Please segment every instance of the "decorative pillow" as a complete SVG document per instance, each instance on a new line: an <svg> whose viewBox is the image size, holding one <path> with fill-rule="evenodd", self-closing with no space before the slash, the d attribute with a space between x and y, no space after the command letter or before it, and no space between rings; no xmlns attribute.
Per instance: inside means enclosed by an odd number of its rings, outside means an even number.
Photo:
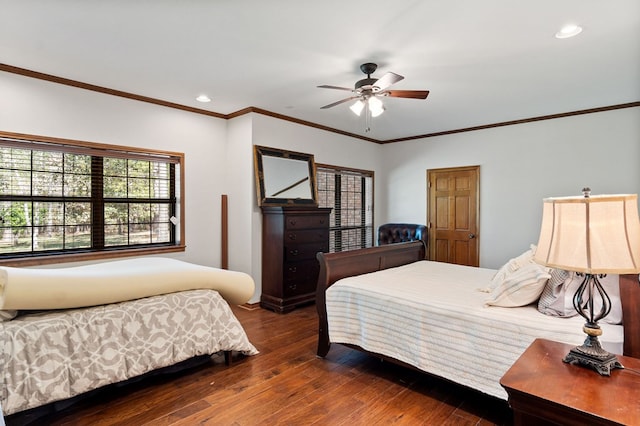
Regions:
<svg viewBox="0 0 640 426"><path fill-rule="evenodd" d="M542 293L538 306L538 310L547 315L563 317L570 317L578 314L573 305L573 296L585 277L579 276L574 272L558 270L553 270L551 274L551 278ZM612 307L610 313L601 322L613 324L622 324L622 308L619 289L619 275L615 274L610 274L598 279L611 300ZM594 309L597 313L601 306L600 297L594 298ZM563 281L561 277L565 277Z"/></svg>
<svg viewBox="0 0 640 426"><path fill-rule="evenodd" d="M568 283L571 283L574 274L568 271L554 268L551 272L551 277L545 286L538 302L538 309L541 313L552 316L569 317L577 315L572 303L572 297L575 292L575 288L571 291L567 292Z"/></svg>
<svg viewBox="0 0 640 426"><path fill-rule="evenodd" d="M491 306L514 307L524 306L534 302L539 298L550 276L545 268L535 263L529 263L519 269L511 274L499 285L492 291L489 299L485 301L485 306Z"/></svg>
<svg viewBox="0 0 640 426"><path fill-rule="evenodd" d="M532 263L536 248L535 244L531 244L529 249L517 257L511 259L498 270L492 279L488 288L477 289L480 291L490 293L497 287L504 282L507 277L522 267L530 263Z"/></svg>
<svg viewBox="0 0 640 426"><path fill-rule="evenodd" d="M530 249L526 251L519 256L514 259L513 260L519 269L520 268L530 263L534 262L533 258L537 249L537 245L531 244Z"/></svg>
<svg viewBox="0 0 640 426"><path fill-rule="evenodd" d="M0 322L9 321L16 317L19 311L15 310L0 310Z"/></svg>

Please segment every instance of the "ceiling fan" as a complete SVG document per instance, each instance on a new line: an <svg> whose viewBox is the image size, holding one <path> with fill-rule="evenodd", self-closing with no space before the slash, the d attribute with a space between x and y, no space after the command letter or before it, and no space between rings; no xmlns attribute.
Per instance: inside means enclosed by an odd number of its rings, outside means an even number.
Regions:
<svg viewBox="0 0 640 426"><path fill-rule="evenodd" d="M384 110L382 103L379 98L385 96L402 98L423 99L427 98L429 91L421 90L388 90L389 87L405 78L392 72L388 72L378 79L370 77L377 70L377 64L373 63L365 63L360 66L361 71L368 76L356 82L354 89L330 85L321 85L316 87L320 88L324 88L349 91L353 93L352 96L324 106L320 109L327 109L349 101L354 99L358 99L351 107L352 111L358 115L362 112L363 108L368 107L373 117L380 115Z"/></svg>

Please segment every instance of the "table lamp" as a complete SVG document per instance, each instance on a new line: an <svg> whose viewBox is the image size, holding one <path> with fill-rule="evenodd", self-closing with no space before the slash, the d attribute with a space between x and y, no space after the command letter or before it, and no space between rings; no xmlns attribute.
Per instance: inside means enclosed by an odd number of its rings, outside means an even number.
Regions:
<svg viewBox="0 0 640 426"><path fill-rule="evenodd" d="M582 330L588 335L583 344L570 350L563 361L569 363L582 365L595 369L599 374L609 376L611 368L623 368L615 356L603 349L598 339L602 332L598 322L608 315L611 309L611 301L599 280L607 274L628 274L640 272L640 220L638 214L638 205L637 194L609 195L590 196L590 188L584 188L582 197L569 197L549 198L543 199L543 215L539 241L534 258L536 262L552 268L574 271L584 277L573 298L573 307L586 321Z"/></svg>

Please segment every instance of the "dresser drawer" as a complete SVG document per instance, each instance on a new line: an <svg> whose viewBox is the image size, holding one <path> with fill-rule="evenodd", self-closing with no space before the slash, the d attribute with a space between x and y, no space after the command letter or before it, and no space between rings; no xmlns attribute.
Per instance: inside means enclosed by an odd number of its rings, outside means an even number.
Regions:
<svg viewBox="0 0 640 426"><path fill-rule="evenodd" d="M307 282L284 283L283 294L285 298L308 294L310 293L314 293L316 290L317 281L305 281Z"/></svg>
<svg viewBox="0 0 640 426"><path fill-rule="evenodd" d="M328 216L324 215L302 215L298 216L294 215L290 215L285 217L285 229L288 230L303 229L324 228L328 228Z"/></svg>
<svg viewBox="0 0 640 426"><path fill-rule="evenodd" d="M306 260L308 261L286 263L284 266L284 279L285 283L290 283L303 281L316 280L319 269L319 264L317 260Z"/></svg>
<svg viewBox="0 0 640 426"><path fill-rule="evenodd" d="M285 245L285 254L284 252L285 261L299 261L311 259L315 260L317 252L328 252L328 242L319 242L321 243L309 244L293 244Z"/></svg>
<svg viewBox="0 0 640 426"><path fill-rule="evenodd" d="M315 292L319 270L319 263L315 260L305 261L285 264L284 272L283 289L284 297L293 296Z"/></svg>
<svg viewBox="0 0 640 426"><path fill-rule="evenodd" d="M289 230L285 231L284 236L285 240L285 244L296 243L308 243L321 242L328 241L329 237L329 229L316 229L314 230Z"/></svg>

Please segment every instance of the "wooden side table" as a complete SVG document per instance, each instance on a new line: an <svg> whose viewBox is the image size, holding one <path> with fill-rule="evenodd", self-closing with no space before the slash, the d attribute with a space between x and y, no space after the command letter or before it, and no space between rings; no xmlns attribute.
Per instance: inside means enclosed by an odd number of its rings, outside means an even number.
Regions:
<svg viewBox="0 0 640 426"><path fill-rule="evenodd" d="M500 380L500 384L506 389L509 397L509 403L514 412L514 425L537 425L546 424L569 425L640 425L640 359L621 356L617 358L626 369L613 369L610 376L601 376L595 371L581 366L564 363L562 359L573 346L543 339L536 339Z"/></svg>

